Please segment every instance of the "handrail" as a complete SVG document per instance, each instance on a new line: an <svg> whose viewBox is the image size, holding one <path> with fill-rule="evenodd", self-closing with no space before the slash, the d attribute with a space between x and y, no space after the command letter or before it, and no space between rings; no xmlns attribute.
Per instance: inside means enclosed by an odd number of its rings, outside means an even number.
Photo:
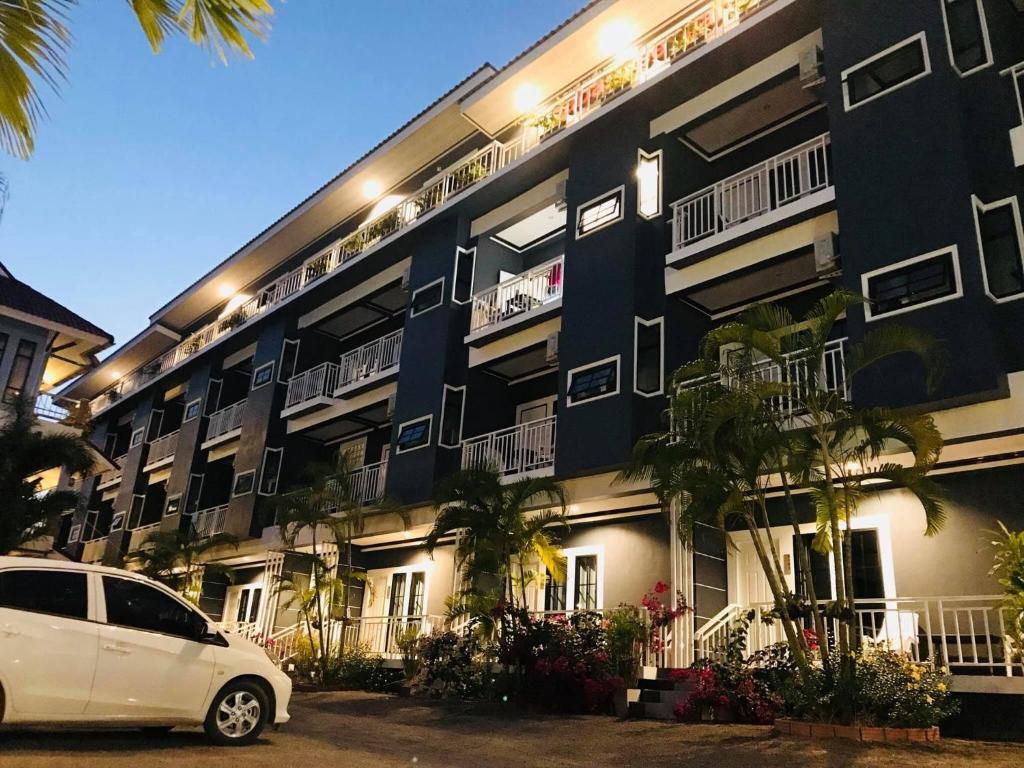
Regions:
<svg viewBox="0 0 1024 768"><path fill-rule="evenodd" d="M388 464L386 460L355 469L350 472L350 487L353 498L361 504L369 504L380 500L384 494Z"/></svg>
<svg viewBox="0 0 1024 768"><path fill-rule="evenodd" d="M340 374L340 366L331 362L326 362L294 376L289 380L286 397L286 408L294 407L319 397L330 397L338 387L338 382Z"/></svg>
<svg viewBox="0 0 1024 768"><path fill-rule="evenodd" d="M336 388L343 388L361 380L395 369L399 367L404 330L400 329L343 354L340 359L340 371Z"/></svg>
<svg viewBox="0 0 1024 768"><path fill-rule="evenodd" d="M206 440L210 440L240 428L243 420L247 399L242 400L217 411L210 415L207 430Z"/></svg>
<svg viewBox="0 0 1024 768"><path fill-rule="evenodd" d="M115 464L115 468L101 473L99 477L98 485L104 485L118 481L123 477L123 468L127 458L127 454L123 454L113 459L113 463Z"/></svg>
<svg viewBox="0 0 1024 768"><path fill-rule="evenodd" d="M547 262L474 294L472 301L473 308L470 330L474 332L498 325L513 317L561 298L563 292L564 274L564 254Z"/></svg>
<svg viewBox="0 0 1024 768"><path fill-rule="evenodd" d="M169 458L175 454L177 448L179 433L179 429L151 441L149 442L149 452L147 458L147 465Z"/></svg>
<svg viewBox="0 0 1024 768"><path fill-rule="evenodd" d="M222 505L197 511L192 517L191 526L198 537L205 538L225 532L228 504Z"/></svg>
<svg viewBox="0 0 1024 768"><path fill-rule="evenodd" d="M555 457L557 415L528 422L464 440L462 444L462 469L477 469L490 468L505 477L554 466Z"/></svg>

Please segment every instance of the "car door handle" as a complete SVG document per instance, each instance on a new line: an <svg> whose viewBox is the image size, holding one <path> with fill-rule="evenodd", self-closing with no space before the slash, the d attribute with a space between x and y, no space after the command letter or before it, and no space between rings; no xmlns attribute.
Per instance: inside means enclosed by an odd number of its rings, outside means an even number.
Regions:
<svg viewBox="0 0 1024 768"><path fill-rule="evenodd" d="M114 644L106 644L103 646L104 650L122 655L128 655L132 653L130 649L120 645Z"/></svg>

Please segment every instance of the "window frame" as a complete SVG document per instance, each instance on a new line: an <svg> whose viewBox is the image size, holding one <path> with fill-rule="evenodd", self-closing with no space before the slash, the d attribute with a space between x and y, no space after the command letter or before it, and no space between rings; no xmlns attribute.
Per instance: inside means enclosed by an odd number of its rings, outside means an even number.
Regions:
<svg viewBox="0 0 1024 768"><path fill-rule="evenodd" d="M13 356L8 371L7 378L4 388L2 398L3 402L9 404L13 403L20 398L24 398L32 377L33 367L35 366L39 349L39 343L35 340L24 338L16 338L17 343L13 347ZM20 384L16 386L14 380L17 370L18 362L27 360ZM31 349L29 353L24 353L23 348ZM12 390L16 391L16 394L11 394Z"/></svg>
<svg viewBox="0 0 1024 768"><path fill-rule="evenodd" d="M182 424L188 423L200 418L203 412L202 405L202 398L196 398L186 403L184 410ZM195 405L196 411L194 415L189 416L189 412Z"/></svg>
<svg viewBox="0 0 1024 768"><path fill-rule="evenodd" d="M956 61L949 22L948 6L957 0L939 0L941 7L948 54L951 66L961 78L965 78L993 65L994 59L984 7L982 0L969 0L976 4L979 22L982 34L982 43L986 59L984 63L966 71L960 69Z"/></svg>
<svg viewBox="0 0 1024 768"><path fill-rule="evenodd" d="M869 322L889 318L960 298L964 296L958 246L954 244L861 274L862 293L869 300L864 304L865 320ZM951 256L955 286L955 291L950 294L879 314L874 310L869 289L869 283L871 279L905 267L947 254Z"/></svg>
<svg viewBox="0 0 1024 768"><path fill-rule="evenodd" d="M444 305L445 287L445 277L442 276L434 280L421 286L413 291L409 299L410 318L415 318ZM431 289L440 283L440 289L437 303L418 310L415 307L417 295Z"/></svg>
<svg viewBox="0 0 1024 768"><path fill-rule="evenodd" d="M625 185L623 184L597 196L577 206L576 213L575 239L580 240L604 229L620 222L624 219L625 197ZM602 221L586 231L581 231L583 215L589 210L600 206L613 198L618 201L618 211L616 217L606 221Z"/></svg>
<svg viewBox="0 0 1024 768"><path fill-rule="evenodd" d="M33 573L44 572L79 577L85 592L84 597L84 615L80 616L12 606L0 605L0 609L4 610L17 611L42 616L50 616L75 621L90 621L93 609L93 602L91 595L90 572L83 570L48 568L36 566L14 566L0 570L0 575L17 572L28 572Z"/></svg>
<svg viewBox="0 0 1024 768"><path fill-rule="evenodd" d="M247 496L254 493L256 489L256 476L257 472L254 468L240 472L236 472L233 478L231 486L231 499ZM241 492L238 491L239 481L245 478L248 478L251 482L249 489Z"/></svg>
<svg viewBox="0 0 1024 768"><path fill-rule="evenodd" d="M169 495L166 499L162 517L171 517L180 514L184 494L179 493L177 494ZM175 505L172 512L172 504Z"/></svg>
<svg viewBox="0 0 1024 768"><path fill-rule="evenodd" d="M611 397L618 396L621 392L621 354L618 354L571 369L567 372L566 387L566 408L587 404ZM614 391L575 401L570 394L574 376L581 372L608 364L614 362L616 373L616 383Z"/></svg>
<svg viewBox="0 0 1024 768"><path fill-rule="evenodd" d="M154 629L138 627L110 622L106 590L104 585L106 579L132 583L140 587L156 591L179 605L190 614L202 618L202 614L172 591L157 584L126 576L106 573L98 573L99 582L95 591L98 603L102 606L102 615L98 617L99 622L106 626L117 627L129 631L143 632L195 643L200 643L195 638Z"/></svg>
<svg viewBox="0 0 1024 768"><path fill-rule="evenodd" d="M849 112L873 101L893 93L898 90L932 74L931 60L927 42L927 35L926 31L921 31L843 70L841 76L844 106L845 111ZM897 84L854 103L851 103L848 81L850 76L912 43L916 43L921 48L924 67L923 71Z"/></svg>
<svg viewBox="0 0 1024 768"><path fill-rule="evenodd" d="M634 393L646 398L651 398L663 395L665 391L665 329L664 316L659 317L648 320L635 315L634 320L633 367L633 387ZM659 386L656 391L648 392L640 390L638 386L639 360L639 329L641 325L648 328L655 326L659 326Z"/></svg>
<svg viewBox="0 0 1024 768"><path fill-rule="evenodd" d="M596 557L597 584L596 607L597 612L604 609L606 567L605 548L602 544L563 548L562 553L566 560L566 576L564 585L565 607L563 612L570 612L583 609L576 609L576 562L579 557ZM546 599L546 583L545 588L537 590L541 601ZM542 601L541 610L545 609L545 603Z"/></svg>
<svg viewBox="0 0 1024 768"><path fill-rule="evenodd" d="M638 147L636 176L637 182L637 214L644 220L655 220L663 214L663 180L664 152L660 149L649 153ZM650 213L643 212L644 194L644 180L639 171L645 162L654 162L657 168L656 189L656 209Z"/></svg>
<svg viewBox="0 0 1024 768"><path fill-rule="evenodd" d="M433 413L412 419L399 424L395 438L395 455L404 455L422 449L430 447L432 440ZM416 424L425 421L428 423L426 432L427 438L423 444L415 446L411 448L403 449L400 444L400 438L403 430L408 426Z"/></svg>
<svg viewBox="0 0 1024 768"><path fill-rule="evenodd" d="M255 368L252 374L250 385L250 393L274 383L275 379L274 375L276 362L274 359ZM256 383L260 377L262 372L268 369L270 370L269 375L264 382Z"/></svg>
<svg viewBox="0 0 1024 768"><path fill-rule="evenodd" d="M256 487L257 495L262 496L274 496L278 494L280 481L281 470L283 466L283 461L284 447L265 447L262 460L259 479ZM273 492L268 492L264 491L264 483L266 478L268 454L277 453L279 457L278 460Z"/></svg>
<svg viewBox="0 0 1024 768"><path fill-rule="evenodd" d="M471 304L473 300L475 284L475 272L477 251L477 247L465 248L457 245L454 260L451 299L452 303L459 305ZM456 297L456 291L458 284L458 270L460 257L464 255L471 255L470 279L468 296L465 300L461 300Z"/></svg>
<svg viewBox="0 0 1024 768"><path fill-rule="evenodd" d="M68 537L67 542L68 545L80 543L83 527L83 523L76 523L71 526Z"/></svg>
<svg viewBox="0 0 1024 768"><path fill-rule="evenodd" d="M443 387L438 445L445 448L458 448L462 446L464 427L464 418L465 412L467 387L465 385L459 386L444 384ZM449 392L458 392L462 391L462 399L458 423L458 439L455 444L450 444L443 442L444 426L444 419Z"/></svg>
<svg viewBox="0 0 1024 768"><path fill-rule="evenodd" d="M146 427L140 427L132 431L129 442L129 450L137 447L141 445L145 442L144 438L146 430Z"/></svg>
<svg viewBox="0 0 1024 768"><path fill-rule="evenodd" d="M118 511L113 514L110 525L109 533L119 532L125 529L127 521L127 513L124 511Z"/></svg>
<svg viewBox="0 0 1024 768"><path fill-rule="evenodd" d="M286 338L282 340L282 345L279 357L279 362L277 372L277 383L286 384L298 373L299 354L301 349L301 339L292 339ZM295 364L290 376L284 378L285 368L285 354L290 345L294 345L295 352L294 355Z"/></svg>
<svg viewBox="0 0 1024 768"><path fill-rule="evenodd" d="M1024 290L1002 297L997 297L991 292L989 284L984 245L981 232L981 220L980 213L987 213L1003 207L1011 207L1017 238L1018 252L1021 259L1021 267L1024 272L1024 226L1021 215L1019 200L1017 196L1013 196L989 203L985 203L975 195L972 199L972 213L974 220L978 250L985 294L995 303L1005 303L1024 298Z"/></svg>

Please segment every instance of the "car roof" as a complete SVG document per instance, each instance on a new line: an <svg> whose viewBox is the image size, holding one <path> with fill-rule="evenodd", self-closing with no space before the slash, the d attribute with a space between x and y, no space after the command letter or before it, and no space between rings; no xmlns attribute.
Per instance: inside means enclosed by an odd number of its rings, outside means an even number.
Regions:
<svg viewBox="0 0 1024 768"><path fill-rule="evenodd" d="M22 557L0 556L0 570L10 568L25 568L53 570L69 570L83 572L105 573L125 577L130 577L154 583L153 580L140 573L106 566L69 561Z"/></svg>

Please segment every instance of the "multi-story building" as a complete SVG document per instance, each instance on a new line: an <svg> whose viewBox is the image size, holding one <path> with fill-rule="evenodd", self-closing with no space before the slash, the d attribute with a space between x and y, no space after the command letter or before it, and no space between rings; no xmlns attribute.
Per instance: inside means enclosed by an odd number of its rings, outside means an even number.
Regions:
<svg viewBox="0 0 1024 768"><path fill-rule="evenodd" d="M897 321L940 336L951 356L941 390L925 397L919 371L889 367L870 379L828 382L857 401L914 404L932 411L948 443L936 472L948 494L948 524L939 536L924 538L924 515L899 488L880 488L854 520L858 594L890 609L871 633L942 651L956 670L997 673L966 677L991 690L1012 688L1001 632L983 531L999 520L1024 526L1024 340L1014 330L1024 308L1024 240L1019 209L1024 183L1024 5L1018 0L595 0L500 70L485 65L153 314L148 327L60 394L91 403L97 441L120 467L90 480L81 540L65 542L87 561L130 551L153 530L192 525L201 533L230 532L243 541L222 558L237 571L234 585L207 582L203 605L226 622L253 622L269 633L289 630L269 587L290 558L266 512L266 497L300 482L304 466L344 451L356 465L356 484L368 505L385 496L409 511L408 528L391 512L371 513L355 555L372 585L359 608L364 639L387 636L379 628L441 613L456 581L451 544L428 556L421 544L433 518L434 481L458 468L496 463L506 478L554 475L570 495L567 581L533 591L536 610L604 609L636 600L659 578L688 595L696 616L674 635L671 663L681 663L740 609L767 597L759 569L740 532L724 537L709 529L685 549L649 488L615 481L637 438L661 428L670 371L695 356L701 335L756 301L780 301L797 314L838 286L866 293L872 305L851 311L828 353L837 358L870 328ZM778 545L785 563L792 563L793 532L780 527ZM819 590L828 594L831 575L822 560Z"/></svg>

